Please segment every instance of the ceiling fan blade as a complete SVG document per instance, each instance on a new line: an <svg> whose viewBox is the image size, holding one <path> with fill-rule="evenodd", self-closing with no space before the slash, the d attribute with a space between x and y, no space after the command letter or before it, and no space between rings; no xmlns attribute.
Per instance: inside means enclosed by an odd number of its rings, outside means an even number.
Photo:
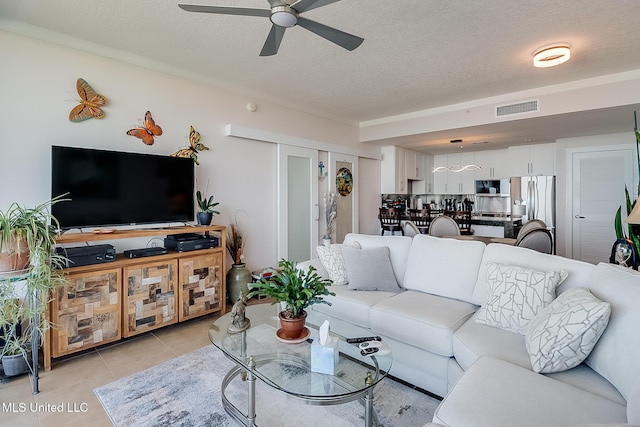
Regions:
<svg viewBox="0 0 640 427"><path fill-rule="evenodd" d="M248 16L269 17L272 12L268 9L245 8L235 7L214 6L200 5L177 4L183 10L190 12L209 13L235 15Z"/></svg>
<svg viewBox="0 0 640 427"><path fill-rule="evenodd" d="M300 13L301 13L333 3L340 1L341 0L300 0L291 5L292 9L293 8Z"/></svg>
<svg viewBox="0 0 640 427"><path fill-rule="evenodd" d="M364 39L328 26L319 23L299 16L297 24L306 29L340 46L350 51L354 50L361 45Z"/></svg>
<svg viewBox="0 0 640 427"><path fill-rule="evenodd" d="M271 56L277 53L286 29L285 27L281 27L273 24L268 36L266 40L260 53L260 56Z"/></svg>

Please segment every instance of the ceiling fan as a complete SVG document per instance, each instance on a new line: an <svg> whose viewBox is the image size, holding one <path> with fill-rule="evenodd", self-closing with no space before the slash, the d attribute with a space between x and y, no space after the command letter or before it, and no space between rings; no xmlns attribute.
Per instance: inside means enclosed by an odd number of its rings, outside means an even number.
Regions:
<svg viewBox="0 0 640 427"><path fill-rule="evenodd" d="M219 6L177 4L182 9L190 12L211 13L248 16L269 17L272 23L272 27L260 53L260 56L271 56L277 53L286 29L298 25L350 51L354 50L362 43L364 39L305 18L299 15L307 11L334 3L341 0L268 0L271 9L265 9Z"/></svg>

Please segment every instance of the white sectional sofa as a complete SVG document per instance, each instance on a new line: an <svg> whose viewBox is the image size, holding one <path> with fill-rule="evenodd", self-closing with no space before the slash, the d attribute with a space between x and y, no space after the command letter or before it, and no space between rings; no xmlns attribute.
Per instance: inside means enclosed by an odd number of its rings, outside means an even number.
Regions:
<svg viewBox="0 0 640 427"><path fill-rule="evenodd" d="M390 374L444 398L436 412L433 422L446 426L561 426L599 424L640 425L640 275L635 271L608 264L595 265L511 246L432 237L423 234L415 237L348 234L344 245L360 247L365 255L373 248L389 248L389 260L399 289L380 287L387 290L352 290L352 283L331 286L336 296L327 298L333 305L316 304L311 308L334 318L366 328L389 344L395 358ZM502 301L495 298L496 272L519 271L518 267L540 273L553 289L558 280L564 279L554 292L559 296L573 288L585 288L596 298L609 304L608 323L597 343L585 361L577 366L560 372L544 374L535 373L526 343L532 346L534 333L523 330L518 332L478 323L479 310L484 304L485 316ZM314 265L322 276L331 277L319 259L314 259L298 266ZM523 294L540 291L532 286L523 290ZM499 311L498 321L502 321L506 312ZM569 347L562 347L559 352L570 353ZM344 246L335 249L346 254ZM330 265L334 277L336 265Z"/></svg>

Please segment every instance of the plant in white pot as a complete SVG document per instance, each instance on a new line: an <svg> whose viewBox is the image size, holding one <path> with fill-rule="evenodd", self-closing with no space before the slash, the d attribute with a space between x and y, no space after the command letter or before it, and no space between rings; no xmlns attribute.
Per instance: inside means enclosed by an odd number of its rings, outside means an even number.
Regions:
<svg viewBox="0 0 640 427"><path fill-rule="evenodd" d="M280 271L267 279L263 279L249 285L251 291L248 297L250 298L256 295L263 295L274 300L272 304L281 303L285 304L284 310L280 312L281 329L277 333L282 340L296 341L303 336L305 322L307 314L305 309L313 304L322 303L330 305L332 304L322 298L328 295L336 296L334 292L328 291L333 281L321 277L312 265L306 270L298 269L295 263L283 259L278 264Z"/></svg>
<svg viewBox="0 0 640 427"><path fill-rule="evenodd" d="M44 315L48 302L56 290L68 283L62 272L67 260L54 252L57 234L56 230L59 226L57 220L50 215L49 208L54 204L65 200L62 195L33 208L28 208L12 203L6 211L0 211L0 252L4 258L21 257L26 249L13 250L17 241L21 242L18 246L26 248L27 258L26 264L22 261L9 261L0 273L0 341L2 345L0 352L4 365L5 356L22 355L25 360L27 355L26 343L41 338L50 325Z"/></svg>
<svg viewBox="0 0 640 427"><path fill-rule="evenodd" d="M210 225L212 221L214 213L220 215L220 212L212 208L216 207L220 202L214 202L214 196L209 196L203 195L199 189L196 193L196 198L199 210L197 216L197 220L199 225Z"/></svg>

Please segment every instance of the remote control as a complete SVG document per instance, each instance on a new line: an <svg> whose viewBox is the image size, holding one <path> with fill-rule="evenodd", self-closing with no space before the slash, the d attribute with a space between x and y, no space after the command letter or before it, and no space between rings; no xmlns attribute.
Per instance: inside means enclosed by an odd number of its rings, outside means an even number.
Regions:
<svg viewBox="0 0 640 427"><path fill-rule="evenodd" d="M359 348L362 350L372 348L380 348L384 345L379 341L368 341L359 344Z"/></svg>
<svg viewBox="0 0 640 427"><path fill-rule="evenodd" d="M364 356L371 355L379 351L379 348L377 347L369 347L371 348L366 348L361 350L361 355Z"/></svg>
<svg viewBox="0 0 640 427"><path fill-rule="evenodd" d="M357 344L369 341L382 341L381 337L379 336L370 336L372 337L367 337L347 338L346 341L347 343L356 344Z"/></svg>

